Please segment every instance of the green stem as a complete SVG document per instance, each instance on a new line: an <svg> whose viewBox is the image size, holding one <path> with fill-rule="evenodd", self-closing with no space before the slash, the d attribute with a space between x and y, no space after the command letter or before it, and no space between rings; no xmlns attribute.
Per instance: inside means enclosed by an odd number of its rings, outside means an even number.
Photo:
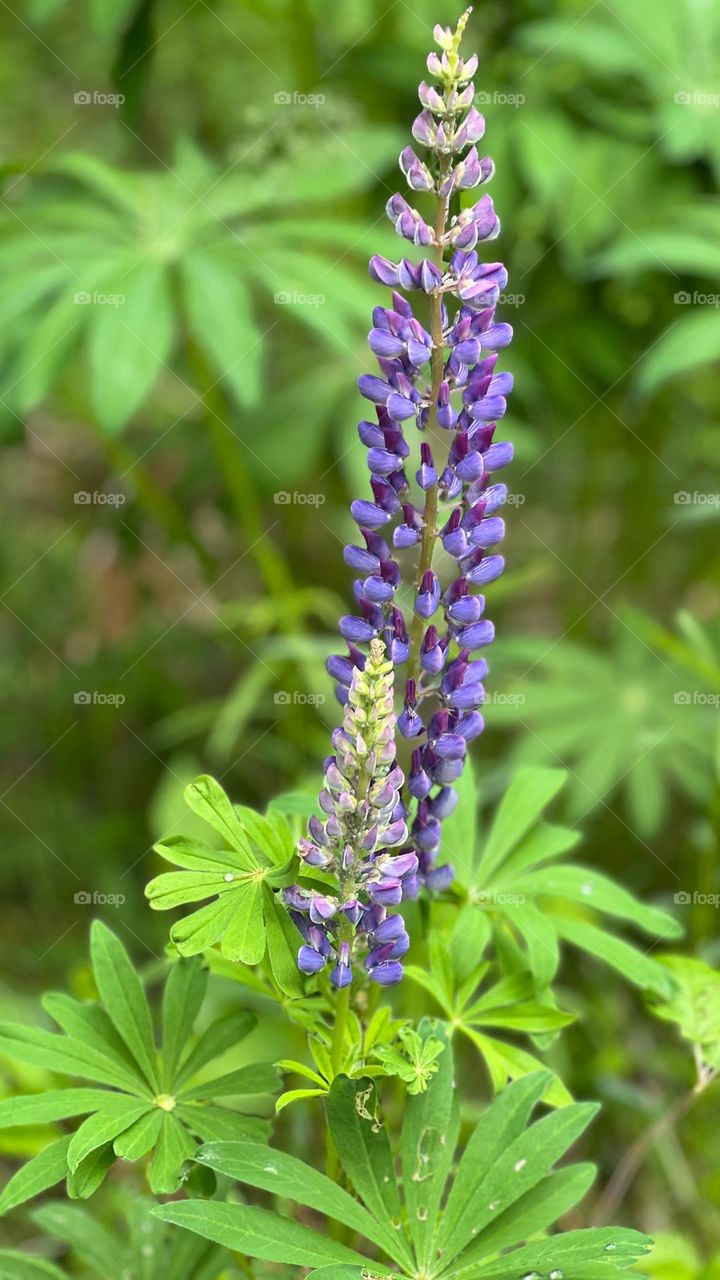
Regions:
<svg viewBox="0 0 720 1280"><path fill-rule="evenodd" d="M442 327L442 304L440 292L436 291L431 298L430 330L433 342L431 373L430 409L428 419L428 433L438 431L437 410L437 401L444 374L444 351ZM420 588L424 574L431 568L437 537L438 513L438 481L426 491L423 515L423 529L415 583L416 594ZM419 614L414 614L409 630L410 648L408 663L408 678L417 680L420 673L420 651L425 629L424 619ZM435 254L436 264L442 272L443 262L442 237L445 233L449 202L447 197L438 197L434 228L436 241ZM440 182L446 176L450 158L443 156L440 163Z"/></svg>
<svg viewBox="0 0 720 1280"><path fill-rule="evenodd" d="M345 1037L350 1007L350 996L351 988L349 984L340 990L337 997L335 1009L335 1020L331 1045L331 1064L334 1076L339 1074L344 1060L345 1042Z"/></svg>

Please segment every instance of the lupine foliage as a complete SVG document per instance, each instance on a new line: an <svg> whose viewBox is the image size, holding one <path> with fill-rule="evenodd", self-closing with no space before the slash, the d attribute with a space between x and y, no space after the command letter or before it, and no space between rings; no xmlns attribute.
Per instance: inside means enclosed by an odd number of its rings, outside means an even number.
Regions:
<svg viewBox="0 0 720 1280"><path fill-rule="evenodd" d="M490 199L463 192L492 175L474 150L482 122L450 29L438 28L414 133L400 163L418 208L391 194L387 211L413 257L397 264L382 229L356 217L363 191L380 177L400 134L357 125L334 99L329 127L285 115L282 137L267 139L267 111L256 106L259 61L246 42L272 28L272 63L311 56L307 29L321 6L254 3L242 47L256 60L217 136L233 133L235 112L247 110L248 156L231 157L231 173L183 140L155 170L146 146L125 165L85 154L54 155L55 137L23 183L10 182L4 252L10 288L1 354L10 373L3 425L16 440L25 413L43 404L96 420L115 468L136 478L126 544L157 562L140 507L160 522L174 557L176 577L202 607L209 588L212 634L202 633L203 705L174 703L166 680L142 682L140 651L165 637L161 609L128 662L165 720L153 741L155 759L191 742L191 755L176 756L154 807L157 852L177 870L158 876L147 890L154 908L207 904L174 921L168 955L136 973L117 937L96 924L91 949L95 973L80 968L71 976L79 1000L51 995L45 1005L65 1034L4 1024L3 1065L21 1097L0 1103L4 1152L34 1156L5 1188L3 1206L31 1197L67 1174L69 1195L88 1197L112 1169L91 1209L49 1201L31 1214L47 1236L0 1253L0 1273L22 1280L71 1274L173 1280L266 1273L265 1262L313 1269L328 1280L402 1274L565 1280L622 1275L635 1258L652 1276L710 1276L697 1251L676 1238L647 1258L648 1238L623 1228L546 1232L590 1220L591 1167L553 1164L581 1132L593 1109L573 1102L564 1080L582 1097L598 1085L634 1100L630 1128L649 1118L666 1143L673 1121L715 1082L720 1032L710 963L659 951L683 932L671 914L622 888L595 865L613 865L648 887L646 838L712 849L711 822L662 821L679 793L701 814L717 780L714 703L718 659L710 630L680 614L679 634L636 610L615 613L621 643L601 656L562 637L555 604L547 637L511 639L538 580L552 586L561 561L528 511L514 511L511 576L491 551L503 530L492 504L515 497L492 480L511 450L490 440L510 375L495 373L493 346L505 345L504 268L479 260L483 242L499 229ZM692 370L682 392L702 420L703 364L717 352L714 312L682 314L646 356L631 340L639 318L626 273L697 272L713 261L714 206L675 205L653 179L660 157L715 159L713 130L693 110L672 113L672 92L715 57L714 18L611 4L571 18L570 28L529 22L514 83L528 89L534 130L489 106L508 255L533 273L550 320L533 336L543 360L532 363L532 312L512 361L520 375L513 431L526 469L542 460L550 521L585 487L603 492L604 519L556 543L579 572L563 578L568 602L617 549L607 519L614 495L634 487L616 574L632 574L648 492L617 444L625 423L611 408L602 433L570 425L563 370L630 378L641 396ZM317 673L335 647L338 593L319 587L314 555L337 520L316 508L296 544L308 562L289 571L297 494L277 494L269 536L261 520L263 501L308 476L320 488L323 423L345 474L330 501L359 493L367 461L373 495L353 502L364 547L353 542L345 557L360 576L354 587L360 615L342 620L349 655L330 661L346 712L286 707L290 680L326 689ZM328 84L410 85L423 5L398 7L390 29L375 0L358 0L334 13L317 45L343 39ZM115 73L129 91L120 127L136 125L155 41L156 4L92 6L95 30L119 45ZM623 981L642 989L659 1021L673 1024L693 1051L694 1091L663 1115L660 1101L631 1084L654 1057L636 1038L651 1035ZM248 597L220 606L214 574L235 563L237 535L204 499L209 438L248 550ZM379 284L394 287L372 324L381 376L362 375L378 421L360 425L361 449L336 428L356 413L353 346ZM167 478L145 469L126 441L159 443L171 417L188 418L177 503ZM713 506L697 508L692 494L676 496L676 526L647 579L677 595L681 543ZM575 823L615 817L613 791L640 838L583 854L583 864L567 861L579 838ZM706 464L713 450L657 416L659 482L680 470L682 457ZM483 728L478 707L485 697L495 725L511 727L526 767L507 770L483 738L474 778L467 746ZM193 779L199 736L207 733L211 758L236 768L226 792L204 773L187 787L188 818L179 817L176 785ZM475 586L489 579L504 638L485 689L485 660L471 651L493 639ZM286 1078L272 1147L266 1114L276 1069L246 1058L244 1037L259 1018L255 1058L274 1059ZM120 1184L189 1197L150 1216L151 1199L117 1215ZM601 82L621 66L634 122L623 138L621 106L603 111ZM606 1125L589 1137L623 1183L622 1157ZM271 802L263 816L228 794L266 796L289 778L297 789ZM614 1174L597 1206L656 1227L658 1213L634 1216L614 1197ZM128 287L125 311L72 299ZM61 1L40 2L29 16L50 38ZM75 850L90 849L96 868L97 835L84 819L73 824ZM166 977L160 1051L150 1016L159 975ZM594 169L613 175L612 206L589 187ZM72 665L88 651L82 632L57 646ZM600 281L622 279L614 325ZM590 275L584 306L568 304L568 285ZM663 1090L688 1073L678 1044ZM57 564L64 553L42 541L39 573ZM627 194L641 194L656 223L644 226ZM372 247L374 285L359 279L359 259ZM277 313L287 325L286 358L278 358ZM713 1240L713 1205L703 1211L699 1234ZM239 648L244 670L211 659ZM327 1117L326 1176L315 1166ZM444 1021L417 1023L430 998ZM618 1042L619 1002L626 1001L627 1042ZM526 566L525 533L545 560ZM712 902L692 917L711 934ZM431 204L449 197L443 234ZM333 733L318 807L319 762ZM526 1126L532 1103L556 1108ZM396 728L390 676L403 694ZM518 177L533 194L521 217Z"/></svg>

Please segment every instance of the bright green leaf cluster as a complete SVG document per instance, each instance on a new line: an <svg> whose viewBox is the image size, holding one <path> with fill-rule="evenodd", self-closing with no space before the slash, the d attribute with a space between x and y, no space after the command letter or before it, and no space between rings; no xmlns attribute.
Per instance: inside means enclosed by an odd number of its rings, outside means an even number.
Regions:
<svg viewBox="0 0 720 1280"><path fill-rule="evenodd" d="M328 1121L333 1142L354 1195L297 1157L250 1142L210 1143L197 1154L201 1163L240 1182L319 1212L368 1242L359 1251L330 1234L252 1204L225 1204L196 1200L162 1206L155 1211L160 1218L253 1258L314 1269L319 1280L360 1280L361 1275L502 1280L529 1275L580 1278L620 1276L651 1247L648 1238L634 1231L615 1228L573 1231L547 1238L547 1229L583 1197L595 1172L589 1165L556 1165L596 1113L594 1104L574 1104L529 1123L531 1113L548 1086L548 1073L537 1072L508 1087L485 1112L461 1153L455 1151L460 1126L451 1052L446 1046L426 1090L407 1098L398 1154L392 1151L373 1081L337 1077L328 1098ZM425 1022L421 1032L426 1039L445 1037L443 1026ZM403 1167L399 1181L396 1175L397 1154Z"/></svg>
<svg viewBox="0 0 720 1280"><path fill-rule="evenodd" d="M228 1108L224 1100L272 1094L278 1087L277 1070L269 1063L254 1064L209 1080L196 1081L205 1068L252 1031L257 1019L243 1011L215 1022L193 1043L192 1032L206 993L207 973L198 959L181 959L171 969L164 987L162 1006L162 1048L157 1050L150 1010L140 979L119 939L98 920L91 931L91 960L100 1003L85 1003L63 994L47 994L43 1006L63 1034L12 1023L0 1023L0 1052L69 1077L92 1081L93 1087L70 1086L0 1101L0 1128L55 1122L86 1115L76 1132L59 1137L26 1164L9 1180L0 1197L0 1213L6 1212L66 1178L70 1198L87 1198L99 1187L116 1158L134 1162L153 1152L147 1177L155 1194L170 1194L181 1186L183 1165L194 1153L199 1141L242 1136L258 1141L269 1133L269 1121Z"/></svg>

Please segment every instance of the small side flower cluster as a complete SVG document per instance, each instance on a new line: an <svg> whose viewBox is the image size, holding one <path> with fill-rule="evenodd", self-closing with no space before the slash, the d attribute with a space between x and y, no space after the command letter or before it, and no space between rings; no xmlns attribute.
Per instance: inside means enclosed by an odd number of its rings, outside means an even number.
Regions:
<svg viewBox="0 0 720 1280"><path fill-rule="evenodd" d="M299 842L298 852L311 877L313 868L336 877L337 893L317 892L296 884L284 891L284 900L304 940L298 952L298 966L305 974L315 974L334 961L329 979L339 989L352 982L351 960L356 939L366 944L365 966L372 981L389 986L402 978L401 958L410 945L401 915L388 913L388 908L398 904L416 876L419 861L414 851L396 852L409 839L401 795L405 775L395 761L395 724L392 662L386 659L384 643L374 638L364 669L353 668L342 727L333 734L334 755L325 762L325 785L318 799L326 819L311 818L308 837Z"/></svg>
<svg viewBox="0 0 720 1280"><path fill-rule="evenodd" d="M505 560L493 551L504 535L504 520L496 514L508 496L495 474L512 459L512 444L495 441L496 424L504 414L513 376L495 371L499 350L510 343L512 327L495 321L496 303L508 277L501 262L481 263L476 246L497 236L500 224L488 194L450 216L462 193L491 178L493 162L477 152L485 121L473 105L476 58L463 62L458 49L469 11L454 32L436 26L434 34L442 53L428 56L428 69L438 84L420 84L421 111L414 123L413 136L427 151L423 160L408 146L399 163L411 191L434 195L435 218L428 222L400 193L391 197L386 209L399 235L433 254L416 263L373 257L369 268L374 280L393 289L391 306L376 308L368 341L382 373L359 378L360 392L375 405L376 421L362 421L357 430L367 451L372 497L355 501L350 508L363 542L345 547L345 562L360 575L353 586L360 612L341 618L340 632L348 643L348 656L333 656L327 665L343 702L356 670L364 669L363 645L383 636L404 683L404 707L397 726L414 747L404 799L415 807L409 840L419 859L419 880L435 889L452 882L452 866L436 866L442 819L452 811L457 797L451 785L461 773L468 742L483 731L485 658L472 656L494 639L494 625L484 616L485 598L477 591L501 575ZM415 584L411 610L402 611L397 590L409 575ZM420 321L400 290L419 292L430 328ZM407 472L412 454L419 454L414 499ZM420 441L406 436L405 423L415 424ZM414 876L406 887L412 893L418 881ZM403 573L403 557L412 561Z"/></svg>

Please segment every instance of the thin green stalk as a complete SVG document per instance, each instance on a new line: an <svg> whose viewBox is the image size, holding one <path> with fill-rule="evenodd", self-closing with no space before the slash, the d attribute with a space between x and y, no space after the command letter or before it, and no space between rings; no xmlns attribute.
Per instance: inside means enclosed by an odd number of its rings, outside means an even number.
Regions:
<svg viewBox="0 0 720 1280"><path fill-rule="evenodd" d="M437 401L444 374L444 353L442 327L442 308L441 295L437 292L432 295L430 326L432 341L430 408L427 427L430 433L439 430L437 418ZM417 568L415 585L416 593L420 588L424 574L431 568L437 538L439 481L426 490L423 514L423 530ZM420 615L414 614L409 630L410 648L408 663L408 678L417 680L420 673L420 651L426 625ZM435 257L436 264L442 271L443 261L442 237L445 232L449 203L447 197L438 197L438 201L434 226L436 242ZM448 157L442 157L439 177L445 177L449 162Z"/></svg>
<svg viewBox="0 0 720 1280"><path fill-rule="evenodd" d="M340 990L337 997L335 1008L335 1020L331 1048L331 1063L333 1071L333 1076L339 1074L344 1059L345 1037L350 1007L350 984Z"/></svg>

